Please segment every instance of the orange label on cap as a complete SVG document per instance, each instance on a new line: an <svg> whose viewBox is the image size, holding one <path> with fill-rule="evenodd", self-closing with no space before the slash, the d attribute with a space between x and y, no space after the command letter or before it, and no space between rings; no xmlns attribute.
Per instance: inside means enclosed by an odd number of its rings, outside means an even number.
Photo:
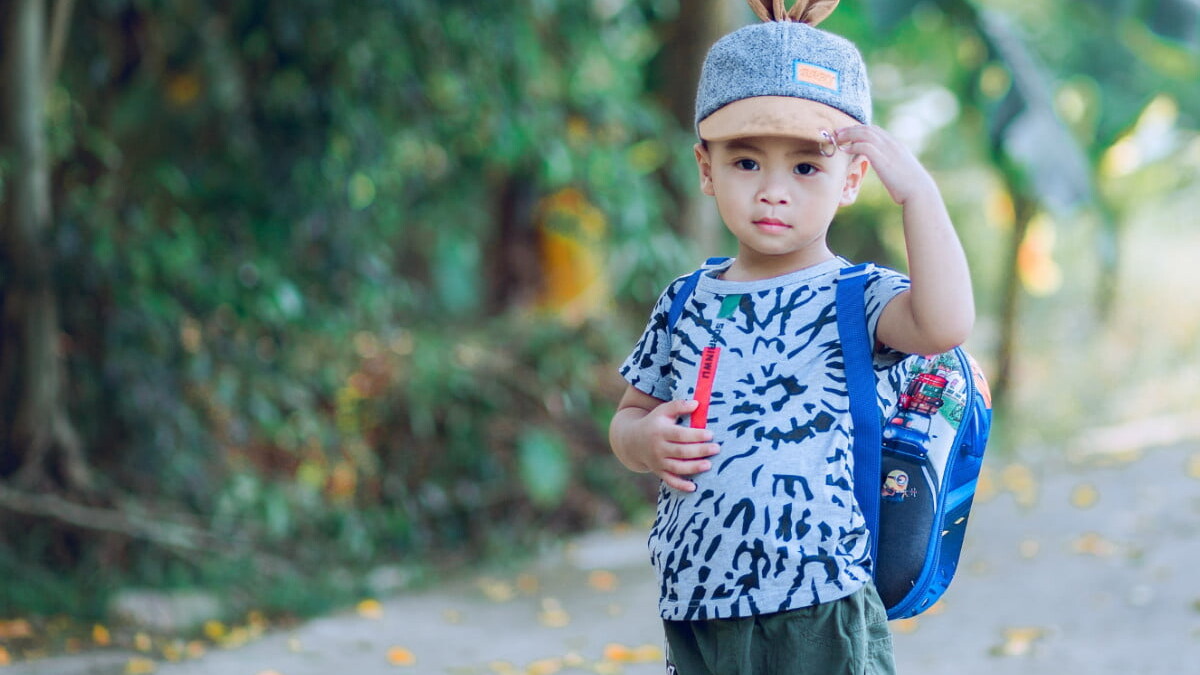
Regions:
<svg viewBox="0 0 1200 675"><path fill-rule="evenodd" d="M834 91L839 91L839 75L837 71L796 60L794 64L794 77L796 81L817 86Z"/></svg>

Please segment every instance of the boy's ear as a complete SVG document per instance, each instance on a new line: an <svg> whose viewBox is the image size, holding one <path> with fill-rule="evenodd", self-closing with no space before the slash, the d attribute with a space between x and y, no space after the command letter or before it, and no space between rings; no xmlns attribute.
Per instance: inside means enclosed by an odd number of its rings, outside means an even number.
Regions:
<svg viewBox="0 0 1200 675"><path fill-rule="evenodd" d="M851 158L851 162L847 172L839 206L849 206L855 202L869 169L870 164L868 159L862 155L856 155Z"/></svg>
<svg viewBox="0 0 1200 675"><path fill-rule="evenodd" d="M698 167L701 189L704 194L710 196L715 196L712 179L712 169L711 156L704 143L700 142L694 146L694 152Z"/></svg>

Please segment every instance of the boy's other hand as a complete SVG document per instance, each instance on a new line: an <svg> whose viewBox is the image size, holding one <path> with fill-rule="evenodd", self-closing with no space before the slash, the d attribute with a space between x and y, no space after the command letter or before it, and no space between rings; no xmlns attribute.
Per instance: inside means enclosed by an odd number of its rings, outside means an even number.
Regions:
<svg viewBox="0 0 1200 675"><path fill-rule="evenodd" d="M928 194L941 200L938 189L932 177L912 152L904 145L880 127L872 125L859 125L836 130L835 137L838 147L852 155L861 155L867 159L894 201L900 205L905 205L915 197Z"/></svg>
<svg viewBox="0 0 1200 675"><path fill-rule="evenodd" d="M662 401L646 395L630 387L613 419L610 436L614 451L630 469L652 472L671 488L687 492L695 491L697 485L685 477L705 472L712 468L712 462L708 458L718 453L721 447L712 442L712 432L706 429L695 429L678 424L678 418L689 415L699 404L694 400Z"/></svg>

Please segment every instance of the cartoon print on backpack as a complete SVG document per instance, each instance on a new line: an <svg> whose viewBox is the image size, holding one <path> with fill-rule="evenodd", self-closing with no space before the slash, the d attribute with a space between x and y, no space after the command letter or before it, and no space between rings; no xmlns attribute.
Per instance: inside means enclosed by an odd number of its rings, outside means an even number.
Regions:
<svg viewBox="0 0 1200 675"><path fill-rule="evenodd" d="M943 396L948 382L947 378L934 372L921 372L911 379L905 391L900 395L896 413L884 428L883 436L885 445L912 452L922 452L929 442L932 419L943 405Z"/></svg>
<svg viewBox="0 0 1200 675"><path fill-rule="evenodd" d="M909 478L907 472L897 469L888 473L884 481L881 497L884 501L901 502L906 498L911 497L916 495L916 490L909 487Z"/></svg>

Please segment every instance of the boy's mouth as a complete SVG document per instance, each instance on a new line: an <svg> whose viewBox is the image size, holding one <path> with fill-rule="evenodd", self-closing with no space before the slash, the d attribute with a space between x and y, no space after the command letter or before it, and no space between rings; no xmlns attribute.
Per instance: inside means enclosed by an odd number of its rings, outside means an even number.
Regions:
<svg viewBox="0 0 1200 675"><path fill-rule="evenodd" d="M790 225L780 220L773 218L761 218L753 221L754 225L762 229L770 231L777 230L790 229Z"/></svg>

